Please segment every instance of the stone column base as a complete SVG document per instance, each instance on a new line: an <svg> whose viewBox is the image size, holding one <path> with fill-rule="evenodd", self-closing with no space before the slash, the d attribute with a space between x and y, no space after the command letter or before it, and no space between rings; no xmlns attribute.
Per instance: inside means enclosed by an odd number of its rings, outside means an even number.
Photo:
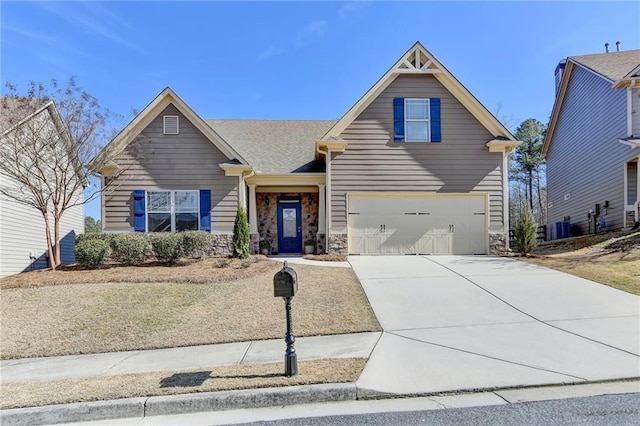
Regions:
<svg viewBox="0 0 640 426"><path fill-rule="evenodd" d="M316 253L319 254L324 254L326 251L326 235L323 233L317 233L316 236Z"/></svg>
<svg viewBox="0 0 640 426"><path fill-rule="evenodd" d="M259 254L260 252L259 245L259 241L260 235L257 233L253 234L250 234L250 252L253 254Z"/></svg>
<svg viewBox="0 0 640 426"><path fill-rule="evenodd" d="M344 255L348 254L348 246L347 248L348 243L347 234L330 234L328 241L328 254L340 254Z"/></svg>
<svg viewBox="0 0 640 426"><path fill-rule="evenodd" d="M511 251L508 245L508 237L506 234L498 233L489 233L489 249L491 255L503 255L508 253Z"/></svg>

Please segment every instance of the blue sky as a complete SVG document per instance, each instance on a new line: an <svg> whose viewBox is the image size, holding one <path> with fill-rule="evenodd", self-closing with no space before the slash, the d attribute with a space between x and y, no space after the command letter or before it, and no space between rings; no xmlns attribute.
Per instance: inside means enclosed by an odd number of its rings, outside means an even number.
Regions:
<svg viewBox="0 0 640 426"><path fill-rule="evenodd" d="M191 2L4 2L0 3L1 29L1 83L11 81L24 89L28 81L65 80L74 74L80 86L98 98L101 104L124 117L123 126L132 118L132 109L141 110L166 86L172 87L202 118L337 119L385 73L417 39L491 111L508 120L511 129L530 116L547 123L554 100L554 69L560 59L573 55L604 52L604 43L620 41L622 50L640 49L640 2ZM85 214L99 218L99 203L86 205Z"/></svg>

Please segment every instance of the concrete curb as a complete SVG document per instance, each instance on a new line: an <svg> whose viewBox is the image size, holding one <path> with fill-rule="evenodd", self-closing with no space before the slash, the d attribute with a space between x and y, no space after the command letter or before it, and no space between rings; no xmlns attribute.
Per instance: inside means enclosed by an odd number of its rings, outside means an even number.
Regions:
<svg viewBox="0 0 640 426"><path fill-rule="evenodd" d="M0 411L0 422L3 426L22 425L40 425L111 419L133 417L145 417L145 403L148 398L135 398L66 404L4 410Z"/></svg>
<svg viewBox="0 0 640 426"><path fill-rule="evenodd" d="M479 389L472 391L452 391L426 395L406 394L391 394L362 389L358 389L355 383L311 385L187 394L135 398L13 409L0 411L0 424L4 426L23 425L40 425L128 418L137 418L142 419L146 417L195 413L201 412L297 405L314 403L382 399L413 398L423 396L432 397L436 400L448 397L446 402L437 402L452 407L461 407L469 405L451 405L451 398L461 397L464 399L478 395L494 394L507 404L522 402L559 399L623 393L640 393L640 378L630 379L565 385L561 384L540 386L487 389Z"/></svg>
<svg viewBox="0 0 640 426"><path fill-rule="evenodd" d="M208 411L216 411L243 408L258 408L270 406L293 405L322 402L355 400L357 395L355 383L347 384L328 384L243 390L183 395L150 397L147 403L145 416L151 416L173 414L181 414Z"/></svg>
<svg viewBox="0 0 640 426"><path fill-rule="evenodd" d="M255 408L325 402L356 400L357 392L355 383L327 384L229 391L134 398L105 401L88 402L4 410L0 411L0 422L3 426L24 425L40 425L124 418L142 418L152 416L226 410L244 408Z"/></svg>

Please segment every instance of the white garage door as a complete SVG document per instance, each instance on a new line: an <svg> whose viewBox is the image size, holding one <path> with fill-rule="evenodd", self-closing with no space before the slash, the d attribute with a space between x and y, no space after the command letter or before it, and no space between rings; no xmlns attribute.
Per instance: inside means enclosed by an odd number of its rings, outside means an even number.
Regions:
<svg viewBox="0 0 640 426"><path fill-rule="evenodd" d="M349 250L350 254L486 254L487 236L486 197L482 195L466 195L431 196L394 196L377 197L363 196L350 196L348 202L348 220Z"/></svg>

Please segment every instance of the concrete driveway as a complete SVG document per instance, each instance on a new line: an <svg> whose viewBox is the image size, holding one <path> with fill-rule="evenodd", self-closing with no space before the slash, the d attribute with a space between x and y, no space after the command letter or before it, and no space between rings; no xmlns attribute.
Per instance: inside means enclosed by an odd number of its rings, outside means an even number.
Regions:
<svg viewBox="0 0 640 426"><path fill-rule="evenodd" d="M440 392L597 381L640 377L640 297L570 275L507 258L473 256L350 256L349 261L360 280L384 331L357 383L361 394L423 394Z"/></svg>

